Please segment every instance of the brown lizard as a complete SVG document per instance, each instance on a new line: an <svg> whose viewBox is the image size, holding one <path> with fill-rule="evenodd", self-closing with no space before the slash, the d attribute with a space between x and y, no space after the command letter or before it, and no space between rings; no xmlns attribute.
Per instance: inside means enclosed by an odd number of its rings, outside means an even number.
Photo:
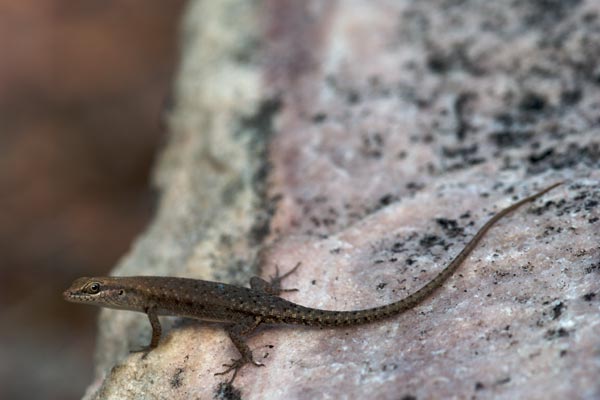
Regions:
<svg viewBox="0 0 600 400"><path fill-rule="evenodd" d="M224 364L225 370L214 375L221 375L233 371L232 382L243 365L250 363L259 366L264 365L254 360L250 349L243 339L261 324L292 324L322 327L334 327L351 326L369 323L397 315L414 307L434 292L451 276L486 233L498 220L526 203L531 202L563 182L559 182L513 204L494 215L475 235L452 261L425 285L412 294L398 301L378 307L352 311L338 311L309 308L288 301L278 296L283 291L280 286L281 281L296 270L299 264L281 277L278 272L269 282L254 276L250 281L250 288L239 287L223 283L184 278L148 276L79 278L63 294L67 301L146 313L152 327L152 337L147 351L157 347L161 334L161 326L157 315L170 315L226 323L229 337L242 356L229 364Z"/></svg>

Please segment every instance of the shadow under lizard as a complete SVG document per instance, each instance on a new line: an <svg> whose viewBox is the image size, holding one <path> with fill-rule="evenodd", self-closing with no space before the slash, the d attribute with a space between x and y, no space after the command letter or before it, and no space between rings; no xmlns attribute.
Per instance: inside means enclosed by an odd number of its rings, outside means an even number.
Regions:
<svg viewBox="0 0 600 400"><path fill-rule="evenodd" d="M185 278L148 276L122 277L85 277L77 279L63 294L67 301L146 313L152 327L152 339L145 352L157 347L161 336L161 328L158 315L169 315L225 323L228 335L242 357L224 365L225 370L214 375L222 375L234 371L230 383L234 380L240 368L249 362L261 367L263 364L254 360L252 352L244 339L261 324L290 324L320 327L346 327L370 323L397 315L416 306L439 288L453 274L491 227L502 218L526 203L531 202L562 183L558 182L503 209L488 220L452 261L433 278L414 293L398 301L377 307L360 310L348 311L323 310L305 307L286 300L278 296L283 290L280 285L281 281L296 270L300 264L282 276L277 275L269 282L254 276L250 281L250 289L222 283Z"/></svg>

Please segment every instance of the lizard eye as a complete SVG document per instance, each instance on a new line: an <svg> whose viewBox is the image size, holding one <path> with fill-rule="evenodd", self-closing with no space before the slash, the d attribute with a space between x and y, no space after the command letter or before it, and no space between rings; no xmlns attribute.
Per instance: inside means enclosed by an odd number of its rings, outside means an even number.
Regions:
<svg viewBox="0 0 600 400"><path fill-rule="evenodd" d="M88 286L88 289L89 293L94 294L98 293L100 290L100 285L98 282L94 282Z"/></svg>

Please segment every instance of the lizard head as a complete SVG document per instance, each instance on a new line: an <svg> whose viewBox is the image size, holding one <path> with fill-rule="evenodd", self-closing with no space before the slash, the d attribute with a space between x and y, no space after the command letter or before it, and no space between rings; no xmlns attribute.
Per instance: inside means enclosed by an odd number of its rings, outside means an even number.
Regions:
<svg viewBox="0 0 600 400"><path fill-rule="evenodd" d="M63 292L64 299L71 302L96 305L99 306L120 309L136 309L134 295L128 286L123 284L119 278L105 277L82 277L74 281L68 289Z"/></svg>

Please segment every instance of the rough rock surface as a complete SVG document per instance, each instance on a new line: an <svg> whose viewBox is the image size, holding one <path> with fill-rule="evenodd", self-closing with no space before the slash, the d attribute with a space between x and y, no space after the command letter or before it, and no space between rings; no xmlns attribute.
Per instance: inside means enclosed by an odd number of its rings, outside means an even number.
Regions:
<svg viewBox="0 0 600 400"><path fill-rule="evenodd" d="M244 284L252 274L272 275L276 264L286 270L302 260L302 269L285 283L300 290L285 297L304 305L327 309L358 309L394 301L416 290L445 266L493 212L544 186L565 178L566 184L500 222L443 288L416 308L390 320L362 327L326 330L263 326L248 342L266 368L245 367L231 387L214 374L237 353L219 325L170 318L162 344L145 358L128 351L147 343L151 332L144 314L105 310L101 313L96 378L85 397L107 399L281 399L350 398L409 399L466 398L591 399L600 397L600 68L600 3L591 0L510 2L468 1L243 1L190 2L182 36L183 57L176 89L176 104L170 116L171 138L156 169L155 181L163 196L155 220L114 272L118 275L145 274L183 276Z"/></svg>

